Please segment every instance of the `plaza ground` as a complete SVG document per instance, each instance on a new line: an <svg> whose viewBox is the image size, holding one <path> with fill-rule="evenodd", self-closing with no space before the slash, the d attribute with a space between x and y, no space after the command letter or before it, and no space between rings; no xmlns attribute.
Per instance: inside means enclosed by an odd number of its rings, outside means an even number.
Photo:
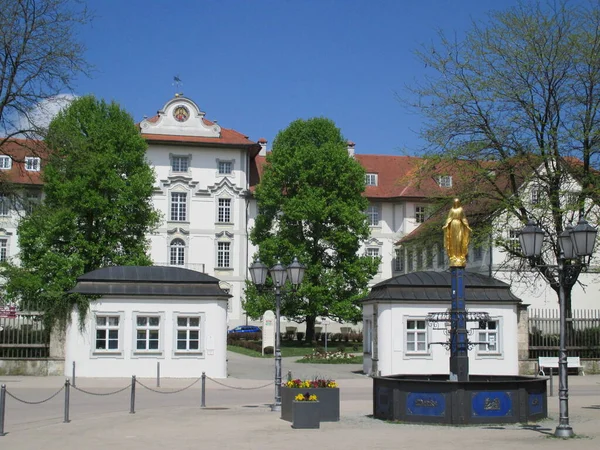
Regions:
<svg viewBox="0 0 600 450"><path fill-rule="evenodd" d="M275 449L410 449L426 447L444 449L487 448L485 449L590 449L600 447L600 375L569 377L571 423L578 437L567 442L551 437L558 420L557 379L554 384L555 396L549 399L549 419L538 424L522 425L455 427L390 423L372 419L372 380L360 373L360 365L311 365L294 363L297 358L283 358L284 377L289 369L295 378L327 377L338 380L341 390L341 420L337 423L322 423L320 430L295 430L268 407L273 399L273 360L255 358L229 353L228 380L206 380L206 408L200 408L201 394L200 381L181 393L159 394L138 385L136 389L136 414L129 414L130 400L129 388L115 395L95 396L71 389L70 423L63 423L64 392L41 405L27 405L8 397L6 403L5 431L9 434L0 438L0 448L23 449L66 450L83 448L89 450L113 448L118 449L233 449L246 448ZM64 383L62 377L0 377L10 393L24 400L33 401L43 400L59 390ZM77 378L76 387L95 393L108 393L127 386L130 379ZM159 391L168 392L187 387L196 380L162 379ZM141 379L143 385L156 390L156 379Z"/></svg>

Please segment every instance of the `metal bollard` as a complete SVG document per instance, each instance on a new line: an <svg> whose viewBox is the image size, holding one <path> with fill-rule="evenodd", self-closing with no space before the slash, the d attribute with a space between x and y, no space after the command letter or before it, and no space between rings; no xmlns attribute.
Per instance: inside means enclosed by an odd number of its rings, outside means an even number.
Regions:
<svg viewBox="0 0 600 450"><path fill-rule="evenodd" d="M4 426L5 418L5 409L6 389L6 385L2 384L0 390L0 436L5 436Z"/></svg>
<svg viewBox="0 0 600 450"><path fill-rule="evenodd" d="M292 371L290 370L288 370L287 377L287 381L292 381Z"/></svg>
<svg viewBox="0 0 600 450"><path fill-rule="evenodd" d="M202 372L201 383L201 407L206 407L205 398L205 391L206 377L205 372Z"/></svg>
<svg viewBox="0 0 600 450"><path fill-rule="evenodd" d="M553 368L549 368L550 372L550 396L553 397Z"/></svg>
<svg viewBox="0 0 600 450"><path fill-rule="evenodd" d="M134 375L132 376L131 387L130 407L130 414L135 414L135 396L136 376Z"/></svg>
<svg viewBox="0 0 600 450"><path fill-rule="evenodd" d="M71 383L74 388L76 385L76 363L74 360L72 363L72 383Z"/></svg>
<svg viewBox="0 0 600 450"><path fill-rule="evenodd" d="M159 387L160 387L160 361L157 361L157 379L156 386Z"/></svg>
<svg viewBox="0 0 600 450"><path fill-rule="evenodd" d="M69 415L70 411L69 412L70 404L70 382L68 378L67 378L65 382L65 389L64 418L63 423L69 423L70 421Z"/></svg>

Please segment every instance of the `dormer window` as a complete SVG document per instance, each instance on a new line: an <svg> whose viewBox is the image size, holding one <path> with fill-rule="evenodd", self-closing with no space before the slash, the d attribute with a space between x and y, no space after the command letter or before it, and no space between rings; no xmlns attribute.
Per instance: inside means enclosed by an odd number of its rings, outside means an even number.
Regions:
<svg viewBox="0 0 600 450"><path fill-rule="evenodd" d="M366 186L376 186L378 185L377 174L375 173L367 173L365 176L365 182Z"/></svg>
<svg viewBox="0 0 600 450"><path fill-rule="evenodd" d="M26 157L25 160L25 169L28 171L40 171L40 158L38 157Z"/></svg>
<svg viewBox="0 0 600 450"><path fill-rule="evenodd" d="M452 186L452 176L446 175L442 175L444 176L438 176L438 185L443 188L451 188Z"/></svg>

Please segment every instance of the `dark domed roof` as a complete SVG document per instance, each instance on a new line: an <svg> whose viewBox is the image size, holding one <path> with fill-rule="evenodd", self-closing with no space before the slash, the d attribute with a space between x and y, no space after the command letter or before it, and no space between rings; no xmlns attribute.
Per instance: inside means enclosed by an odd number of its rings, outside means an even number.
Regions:
<svg viewBox="0 0 600 450"><path fill-rule="evenodd" d="M448 270L443 272L427 271L421 271L400 275L383 281L373 286L370 293L363 301L380 300L411 301L451 301L451 274ZM465 301L481 301L522 302L519 298L513 295L508 284L489 276L464 271Z"/></svg>
<svg viewBox="0 0 600 450"><path fill-rule="evenodd" d="M178 267L148 266L113 266L95 270L80 276L77 280L77 285L69 292L90 295L116 295L139 296L181 297L196 297L227 298L232 296L220 288L218 279L203 273Z"/></svg>

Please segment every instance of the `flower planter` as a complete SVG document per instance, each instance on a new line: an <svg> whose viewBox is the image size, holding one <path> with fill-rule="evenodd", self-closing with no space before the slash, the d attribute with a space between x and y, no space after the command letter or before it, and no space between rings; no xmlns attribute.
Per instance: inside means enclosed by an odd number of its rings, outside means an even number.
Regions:
<svg viewBox="0 0 600 450"><path fill-rule="evenodd" d="M292 403L292 427L296 429L315 429L320 428L320 401L294 401Z"/></svg>
<svg viewBox="0 0 600 450"><path fill-rule="evenodd" d="M288 421L293 421L293 408L294 398L299 394L303 394L307 393L316 395L318 399L320 414L320 422L335 422L340 420L340 395L339 388L289 388L282 385L281 392L282 401L281 414L281 419Z"/></svg>

